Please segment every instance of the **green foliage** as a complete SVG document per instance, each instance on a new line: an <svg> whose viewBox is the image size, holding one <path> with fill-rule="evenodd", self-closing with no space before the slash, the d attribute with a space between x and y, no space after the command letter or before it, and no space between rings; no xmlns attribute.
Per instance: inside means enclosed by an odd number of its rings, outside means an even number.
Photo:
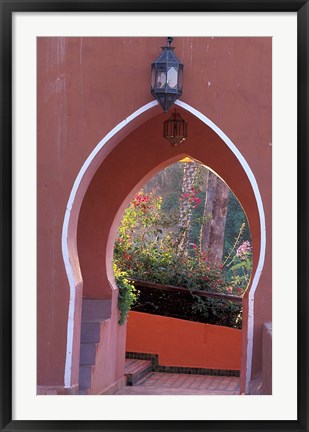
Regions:
<svg viewBox="0 0 309 432"><path fill-rule="evenodd" d="M131 281L130 282L127 276L127 273L119 268L115 262L113 266L115 278L119 291L118 301L118 305L120 312L120 318L118 323L121 325L125 324L127 320L127 316L129 311L137 300L138 298L138 292Z"/></svg>
<svg viewBox="0 0 309 432"><path fill-rule="evenodd" d="M251 237L245 214L236 197L230 191L225 229L224 252L224 260L221 266L214 267L208 263L207 255L199 250L201 227L210 221L204 218L204 211L208 171L206 167L199 164L192 189L184 195L181 190L183 171L182 163L176 163L166 168L152 178L134 198L124 213L114 251L115 275L119 289L119 306L121 313L121 323L125 322L128 310L132 307L137 310L228 326L241 328L241 306L227 300L193 295L193 291L200 290L241 296L247 287L251 277L252 265ZM161 290L139 288L139 295L128 278L187 288L189 293L171 293ZM179 210L182 198L189 201L191 215L189 228L182 228L179 222L180 214ZM186 239L185 248L179 246L184 233Z"/></svg>
<svg viewBox="0 0 309 432"><path fill-rule="evenodd" d="M179 192L175 191L168 194L162 204L162 208L163 212L168 213L178 212L179 206Z"/></svg>
<svg viewBox="0 0 309 432"><path fill-rule="evenodd" d="M189 253L178 255L174 252L177 250L177 237L172 229L174 222L172 217L167 218L162 209L162 198L149 191L147 195L141 190L134 198L124 214L119 230L119 235L115 243L114 257L115 265L125 272L126 277L168 285L188 288L188 293L198 290L204 290L217 293L230 294L234 293L232 281L226 279L223 267L209 265L206 254L200 251L195 243L191 243ZM240 306L234 305L229 302L214 298L202 298L193 295L192 316L203 315L204 320L209 316L219 324L239 327L241 323L240 318ZM158 305L144 295L142 303L153 310L158 310ZM130 301L126 299L125 304L126 311L128 310ZM127 286L127 280L120 279L121 284ZM140 306L138 300L135 309ZM157 295L156 302L161 302ZM162 294L162 298L166 295Z"/></svg>
<svg viewBox="0 0 309 432"><path fill-rule="evenodd" d="M236 293L236 294L241 295L247 287L249 283L252 271L252 254L251 245L248 240L242 241L244 231L246 226L243 223L238 234L238 235L235 239L234 244L232 247L223 264L226 278L229 282L231 287Z"/></svg>
<svg viewBox="0 0 309 432"><path fill-rule="evenodd" d="M228 255L231 250L234 246L235 240L239 233L240 227L242 227L241 236L239 243L242 241L247 241L251 242L250 230L248 225L246 216L239 202L234 194L230 191L228 200L228 204L226 221L225 230L224 245L223 256Z"/></svg>
<svg viewBox="0 0 309 432"><path fill-rule="evenodd" d="M206 317L210 317L212 314L212 321L216 323L216 325L221 325L230 326L236 328L241 328L242 318L242 309L240 305L224 299L209 298L198 297L200 296L194 296L196 301L192 307L194 311L204 315Z"/></svg>
<svg viewBox="0 0 309 432"><path fill-rule="evenodd" d="M133 306L132 310L188 320L196 322L207 323L217 325L227 326L235 328L241 328L241 313L242 309L240 303L235 304L230 301L223 299L204 297L189 292L168 291L157 289L151 289L147 287L141 286L136 281L136 285L140 293L138 302Z"/></svg>
<svg viewBox="0 0 309 432"><path fill-rule="evenodd" d="M161 171L155 176L145 184L143 189L146 194L153 192L157 195L162 197L162 210L164 214L177 214L179 211L179 197L181 193L181 188L182 178L183 172L181 163L176 163L167 167Z"/></svg>
<svg viewBox="0 0 309 432"><path fill-rule="evenodd" d="M147 194L139 192L125 211L119 230L119 236L115 243L114 258L116 263L131 277L142 280L185 287L191 290L205 290L224 293L227 285L222 269L218 266L214 267L209 265L206 254L199 251L196 244L190 244L190 254L180 255L174 254L177 247L177 240L173 231L169 229L169 221L165 219L161 210L161 198L151 193Z"/></svg>

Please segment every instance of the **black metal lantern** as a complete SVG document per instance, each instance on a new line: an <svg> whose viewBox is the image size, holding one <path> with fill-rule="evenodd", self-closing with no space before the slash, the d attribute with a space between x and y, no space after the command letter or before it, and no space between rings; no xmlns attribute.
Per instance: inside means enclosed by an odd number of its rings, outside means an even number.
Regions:
<svg viewBox="0 0 309 432"><path fill-rule="evenodd" d="M163 123L163 135L170 143L174 147L178 147L187 137L187 124L182 118L180 114L175 110L171 117Z"/></svg>
<svg viewBox="0 0 309 432"><path fill-rule="evenodd" d="M174 53L174 47L170 46L174 38L168 37L166 46L162 47L162 52L151 67L152 78L151 79L151 93L159 102L165 112L167 112L171 106L182 94L183 69L183 65L177 58Z"/></svg>

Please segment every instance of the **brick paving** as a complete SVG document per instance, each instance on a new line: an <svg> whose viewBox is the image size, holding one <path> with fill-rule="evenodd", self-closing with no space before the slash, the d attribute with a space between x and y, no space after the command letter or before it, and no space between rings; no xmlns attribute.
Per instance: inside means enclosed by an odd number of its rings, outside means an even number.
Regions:
<svg viewBox="0 0 309 432"><path fill-rule="evenodd" d="M154 372L150 372L133 386L125 386L113 394L118 395L235 395L239 394L239 377L213 376L186 374L178 374Z"/></svg>

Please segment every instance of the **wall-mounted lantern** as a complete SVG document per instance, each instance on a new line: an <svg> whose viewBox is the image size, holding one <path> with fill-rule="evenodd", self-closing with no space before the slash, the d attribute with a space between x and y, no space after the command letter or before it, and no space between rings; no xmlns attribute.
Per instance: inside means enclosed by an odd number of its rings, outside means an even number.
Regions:
<svg viewBox="0 0 309 432"><path fill-rule="evenodd" d="M171 117L163 123L163 137L167 139L173 147L178 147L187 137L187 124L182 118L180 114L176 112L176 108Z"/></svg>
<svg viewBox="0 0 309 432"><path fill-rule="evenodd" d="M171 106L182 94L183 78L183 65L177 58L174 53L174 47L171 46L173 39L172 37L168 37L166 46L162 47L162 52L152 65L151 70L152 75L151 82L151 93L158 101L166 113Z"/></svg>

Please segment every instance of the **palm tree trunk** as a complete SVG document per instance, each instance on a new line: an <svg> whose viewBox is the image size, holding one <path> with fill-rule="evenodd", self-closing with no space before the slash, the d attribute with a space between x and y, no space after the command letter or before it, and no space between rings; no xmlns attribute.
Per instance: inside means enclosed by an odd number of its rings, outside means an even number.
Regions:
<svg viewBox="0 0 309 432"><path fill-rule="evenodd" d="M193 161L189 162L184 162L183 165L182 191L182 195L180 201L180 206L179 211L180 211L178 231L179 232L178 245L178 253L183 254L187 249L188 237L193 206L189 196L192 196L194 189L194 180L197 172L198 164Z"/></svg>

